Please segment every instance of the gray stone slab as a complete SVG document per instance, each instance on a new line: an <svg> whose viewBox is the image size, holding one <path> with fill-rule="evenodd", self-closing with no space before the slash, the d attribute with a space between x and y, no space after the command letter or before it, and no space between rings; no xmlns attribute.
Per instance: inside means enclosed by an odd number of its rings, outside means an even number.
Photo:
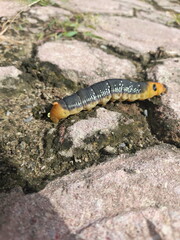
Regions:
<svg viewBox="0 0 180 240"><path fill-rule="evenodd" d="M180 13L180 6L179 1L167 0L155 0L154 2L159 6L164 9L167 9L171 11L176 11L174 12Z"/></svg>
<svg viewBox="0 0 180 240"><path fill-rule="evenodd" d="M158 62L155 66L148 69L148 77L150 80L157 81L161 82L167 85L168 89L168 93L166 94L162 97L162 101L165 106L167 106L173 110L177 115L180 120L180 58L168 58L170 59L165 59Z"/></svg>
<svg viewBox="0 0 180 240"><path fill-rule="evenodd" d="M43 21L47 21L51 18L53 17L59 19L59 21L63 21L69 19L66 17L70 17L72 14L70 12L60 8L52 6L42 6L44 7L38 6L34 6L36 7L31 8L29 12L31 18L37 18Z"/></svg>
<svg viewBox="0 0 180 240"><path fill-rule="evenodd" d="M137 52L144 53L150 51L155 51L159 47L164 47L166 51L175 53L180 55L180 30L175 28L168 27L160 24L136 18L129 18L114 16L99 16L96 30L92 32L101 37L107 41L111 45L123 48L122 46L124 46L132 49L132 51Z"/></svg>
<svg viewBox="0 0 180 240"><path fill-rule="evenodd" d="M81 13L102 14L115 15L132 17L135 15L139 18L147 19L165 24L170 23L171 20L172 22L172 15L168 10L163 12L153 7L153 5L147 2L138 0L124 0L118 1L112 0L108 1L102 0L94 0L90 1L76 0L63 1L55 0L61 7L68 9L73 12L74 11Z"/></svg>
<svg viewBox="0 0 180 240"><path fill-rule="evenodd" d="M3 67L0 67L0 81L5 79L9 77L13 78L17 78L22 72L19 70L14 66L7 66Z"/></svg>
<svg viewBox="0 0 180 240"><path fill-rule="evenodd" d="M107 134L110 130L115 129L118 125L118 120L121 116L121 114L116 112L110 111L107 110L103 108L99 108L98 110L97 108L97 117L95 118L90 118L87 120L83 120L79 121L68 128L66 137L64 138L71 138L73 142L73 146L71 147L75 148L82 147L80 148L86 147L83 145L88 145L83 142L84 138L91 137L95 132L99 131L103 132Z"/></svg>
<svg viewBox="0 0 180 240"><path fill-rule="evenodd" d="M119 59L118 57L108 54L100 49L92 47L87 43L74 40L70 41L62 41L48 42L44 44L38 48L38 56L41 61L47 61L57 65L63 72L64 76L71 80L75 82L83 81L89 84L97 82L106 78L122 78L129 77L131 78L136 77L136 69L132 62L126 59Z"/></svg>
<svg viewBox="0 0 180 240"><path fill-rule="evenodd" d="M4 17L3 16L7 17L11 17L13 16L25 6L28 5L24 3L26 2L20 1L11 1L1 0L0 3L0 17Z"/></svg>
<svg viewBox="0 0 180 240"><path fill-rule="evenodd" d="M45 189L40 192L25 196L18 189L11 192L11 194L0 194L1 204L0 208L1 216L1 230L0 239L7 240L24 240L33 238L37 240L44 239L100 239L104 240L108 238L115 240L147 239L153 238L167 240L178 240L180 237L179 229L180 225L179 213L180 215L180 185L179 150L173 148L168 145L161 145L137 152L135 156L127 157L119 156L114 159L110 159L105 163L98 166L94 166L81 172L77 172L56 180L47 185Z"/></svg>

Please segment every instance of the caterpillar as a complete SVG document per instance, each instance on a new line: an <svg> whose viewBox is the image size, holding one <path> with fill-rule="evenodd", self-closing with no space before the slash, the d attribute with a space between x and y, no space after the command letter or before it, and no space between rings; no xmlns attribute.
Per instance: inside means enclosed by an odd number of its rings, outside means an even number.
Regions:
<svg viewBox="0 0 180 240"><path fill-rule="evenodd" d="M76 114L83 110L90 110L98 104L105 106L107 102L120 100L123 101L128 101L143 100L151 98L155 96L160 95L167 92L167 88L166 85L156 82L136 82L124 79L109 79L96 83L88 87L81 89L75 93L69 96L67 96L60 100L54 102L52 107L50 111L50 118L54 123L58 123L60 119L66 118L70 115Z"/></svg>

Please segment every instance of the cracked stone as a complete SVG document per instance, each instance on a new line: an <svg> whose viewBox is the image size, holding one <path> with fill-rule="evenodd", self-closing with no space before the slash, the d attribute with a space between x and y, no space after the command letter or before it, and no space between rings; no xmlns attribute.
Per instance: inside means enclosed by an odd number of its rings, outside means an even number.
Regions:
<svg viewBox="0 0 180 240"><path fill-rule="evenodd" d="M2 80L10 77L13 78L17 78L22 72L19 70L14 66L8 66L4 67L0 67L0 80Z"/></svg>
<svg viewBox="0 0 180 240"><path fill-rule="evenodd" d="M121 116L121 114L116 112L105 110L107 109L102 108L98 108L96 112L97 112L97 117L95 118L90 118L87 120L81 120L69 127L68 126L66 138L71 138L73 142L73 148L83 147L83 140L88 137L92 136L95 132L100 131L104 131L104 130L108 132L109 130L114 129L118 126L118 120Z"/></svg>
<svg viewBox="0 0 180 240"><path fill-rule="evenodd" d="M22 240L31 238L33 228L33 237L38 240L59 238L64 239L107 239L107 236L114 240L123 239L129 240L134 239L145 239L154 237L165 240L180 239L180 234L179 230L180 224L180 193L174 190L180 185L179 150L168 145L160 145L137 152L135 155L127 157L119 156L105 163L57 179L48 184L43 191L25 196L19 191L14 191L9 194L0 194L1 203L0 210L2 218L1 223L1 235L3 240ZM124 171L125 168L133 171Z"/></svg>
<svg viewBox="0 0 180 240"><path fill-rule="evenodd" d="M38 48L38 56L41 61L48 61L52 63L57 65L62 70L65 77L75 82L83 81L89 85L104 79L109 78L124 78L128 77L132 78L136 77L136 69L132 62L128 60L124 59L119 59L118 57L108 54L101 50L97 48L92 47L88 44L84 42L81 42L74 40L70 41L64 41L48 42L44 44Z"/></svg>
<svg viewBox="0 0 180 240"><path fill-rule="evenodd" d="M180 95L180 58L172 58L168 59L163 59L160 61L156 63L158 64L148 69L147 74L148 72L148 78L153 81L158 81L163 83L167 85L168 89L168 93L163 96L162 99L162 103L166 106L170 107L177 115L180 120L180 101L179 103Z"/></svg>
<svg viewBox="0 0 180 240"><path fill-rule="evenodd" d="M81 13L88 13L95 14L93 13L106 14L115 14L121 16L133 17L135 15L139 18L147 19L165 24L170 23L172 20L172 14L168 11L163 12L161 11L156 10L151 4L144 1L134 0L133 2L130 0L126 0L117 1L111 0L107 2L103 0L93 0L89 1L77 0L62 1L56 0L56 3L65 8L71 10L69 11L74 11Z"/></svg>
<svg viewBox="0 0 180 240"><path fill-rule="evenodd" d="M172 11L172 10L178 13L180 13L180 6L178 2L179 1L167 0L155 0L154 2L159 6L164 9L166 9Z"/></svg>
<svg viewBox="0 0 180 240"><path fill-rule="evenodd" d="M32 18L37 18L43 21L48 21L51 17L55 17L59 19L59 21L63 21L68 19L66 18L72 15L71 14L70 12L63 9L51 6L45 6L43 7L37 6L32 8L31 8L29 12Z"/></svg>
<svg viewBox="0 0 180 240"><path fill-rule="evenodd" d="M96 30L93 31L93 33L101 37L108 42L108 44L113 46L118 47L123 50L125 47L136 53L138 52L143 53L151 51L155 51L159 47L164 47L165 51L174 53L175 54L180 54L180 31L177 29L165 26L161 24L156 23L149 21L136 18L129 18L114 16L99 16L98 18ZM171 36L171 38L167 38L167 36Z"/></svg>
<svg viewBox="0 0 180 240"><path fill-rule="evenodd" d="M7 17L11 17L13 16L25 6L26 6L24 2L23 4L23 1L6 1L4 0L0 2L0 17L4 16Z"/></svg>

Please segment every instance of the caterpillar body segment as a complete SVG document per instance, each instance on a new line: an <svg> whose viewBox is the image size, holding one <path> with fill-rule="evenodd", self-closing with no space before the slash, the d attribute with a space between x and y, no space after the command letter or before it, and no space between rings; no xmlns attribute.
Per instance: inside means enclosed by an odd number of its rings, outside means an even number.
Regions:
<svg viewBox="0 0 180 240"><path fill-rule="evenodd" d="M98 104L104 105L111 100L111 101L115 101L119 100L124 101L130 101L143 100L151 98L155 96L160 95L167 92L167 87L163 84L155 82L134 82L129 80L121 79L109 79L104 81L96 83L90 86L80 90L73 94L55 102L54 102L50 112L50 119L57 124L60 119L66 118L70 115L76 114L83 110L90 110Z"/></svg>

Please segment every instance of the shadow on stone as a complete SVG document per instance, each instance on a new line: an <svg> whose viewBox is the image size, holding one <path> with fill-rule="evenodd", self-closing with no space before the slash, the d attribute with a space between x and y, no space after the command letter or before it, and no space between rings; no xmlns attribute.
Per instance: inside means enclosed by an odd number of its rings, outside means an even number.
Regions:
<svg viewBox="0 0 180 240"><path fill-rule="evenodd" d="M147 226L149 231L149 233L153 240L163 240L159 234L156 229L156 227L150 220L146 219Z"/></svg>
<svg viewBox="0 0 180 240"><path fill-rule="evenodd" d="M19 173L18 169L11 163L12 159L7 158L3 150L1 144L0 147L0 192L8 191L17 185L23 185L23 180Z"/></svg>
<svg viewBox="0 0 180 240"><path fill-rule="evenodd" d="M17 188L7 194L8 193L4 193L0 194L0 199L1 203L0 210L0 233L1 239L6 240L16 240L37 239L35 240L46 239L80 240L80 238L74 234L72 234L62 218L58 214L50 202L47 198L38 193L29 195L24 195L21 188Z"/></svg>
<svg viewBox="0 0 180 240"><path fill-rule="evenodd" d="M179 141L180 137L180 133L179 129L180 125L178 119L176 119L175 113L167 106L165 106L161 104L154 104L150 101L148 104L148 110L149 114L147 118L152 134L156 136L157 139L164 142L164 143L168 143L177 146L175 147L180 147L180 143Z"/></svg>
<svg viewBox="0 0 180 240"><path fill-rule="evenodd" d="M2 146L2 144L0 144L0 193L3 192L9 192L9 191L17 186L21 186L24 192L25 193L29 193L36 192L39 190L37 186L35 185L30 184L27 179L24 178L20 172L20 171L13 163L13 156L10 160L10 158L6 156L6 153Z"/></svg>

